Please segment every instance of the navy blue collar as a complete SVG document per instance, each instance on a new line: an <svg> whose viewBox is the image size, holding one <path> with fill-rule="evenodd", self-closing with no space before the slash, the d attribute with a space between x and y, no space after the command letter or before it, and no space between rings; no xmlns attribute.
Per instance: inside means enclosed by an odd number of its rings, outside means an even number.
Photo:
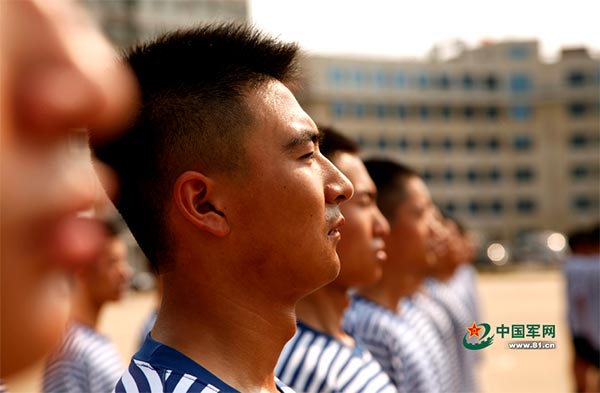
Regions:
<svg viewBox="0 0 600 393"><path fill-rule="evenodd" d="M199 382L207 385L210 384L223 391L230 392L239 392L235 388L231 387L209 371L193 360L175 349L152 339L149 333L141 348L134 356L134 358L148 363L156 367L168 370L181 375L188 374L195 376Z"/></svg>

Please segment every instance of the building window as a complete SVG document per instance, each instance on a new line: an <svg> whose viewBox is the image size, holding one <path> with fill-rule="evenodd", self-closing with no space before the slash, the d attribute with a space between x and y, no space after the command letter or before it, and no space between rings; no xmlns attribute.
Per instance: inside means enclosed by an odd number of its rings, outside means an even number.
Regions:
<svg viewBox="0 0 600 393"><path fill-rule="evenodd" d="M469 169L467 172L467 178L470 183L476 183L478 180L479 176L476 170L472 169Z"/></svg>
<svg viewBox="0 0 600 393"><path fill-rule="evenodd" d="M364 104L360 103L355 103L354 108L354 113L357 118L364 118L366 112L366 108Z"/></svg>
<svg viewBox="0 0 600 393"><path fill-rule="evenodd" d="M475 112L474 108L470 106L466 106L463 111L464 115L464 117L468 120L469 120L473 119Z"/></svg>
<svg viewBox="0 0 600 393"><path fill-rule="evenodd" d="M421 147L423 151L427 151L430 150L431 146L431 143L428 138L423 138L421 141Z"/></svg>
<svg viewBox="0 0 600 393"><path fill-rule="evenodd" d="M343 74L342 70L337 67L331 67L328 72L329 76L329 80L333 85L338 86L342 84L343 80Z"/></svg>
<svg viewBox="0 0 600 393"><path fill-rule="evenodd" d="M382 119L386 117L386 108L384 104L377 104L375 107L376 116L380 119Z"/></svg>
<svg viewBox="0 0 600 393"><path fill-rule="evenodd" d="M496 137L491 137L488 141L488 146L489 150L493 152L497 152L500 148L500 140Z"/></svg>
<svg viewBox="0 0 600 393"><path fill-rule="evenodd" d="M334 117L339 118L343 117L345 111L344 110L345 105L341 102L333 102L331 108L332 114L333 112Z"/></svg>
<svg viewBox="0 0 600 393"><path fill-rule="evenodd" d="M585 134L579 133L574 133L573 135L572 133L570 140L570 144L573 149L580 149L585 148L589 145L591 144L590 138L588 138Z"/></svg>
<svg viewBox="0 0 600 393"><path fill-rule="evenodd" d="M355 70L353 74L353 81L356 86L362 86L364 82L364 77L363 73L359 70Z"/></svg>
<svg viewBox="0 0 600 393"><path fill-rule="evenodd" d="M529 76L526 74L513 74L510 79L510 88L511 92L516 93L521 93L530 91L532 88L532 83Z"/></svg>
<svg viewBox="0 0 600 393"><path fill-rule="evenodd" d="M449 201L445 203L443 209L446 214L451 215L455 213L457 209L457 207L455 203L451 201Z"/></svg>
<svg viewBox="0 0 600 393"><path fill-rule="evenodd" d="M523 44L514 44L509 47L509 58L512 60L524 60L528 58L530 54L529 48L527 45Z"/></svg>
<svg viewBox="0 0 600 393"><path fill-rule="evenodd" d="M516 207L518 212L522 214L530 214L534 212L536 210L537 206L534 200L529 198L522 198L517 201Z"/></svg>
<svg viewBox="0 0 600 393"><path fill-rule="evenodd" d="M441 112L442 118L446 119L450 119L451 117L452 111L450 107L448 106L444 106L441 108Z"/></svg>
<svg viewBox="0 0 600 393"><path fill-rule="evenodd" d="M501 215L504 211L504 205L502 201L497 199L496 199L491 202L490 207L491 210L494 215Z"/></svg>
<svg viewBox="0 0 600 393"><path fill-rule="evenodd" d="M571 70L566 77L567 83L570 87L581 87L585 85L586 83L586 76L584 72L579 70Z"/></svg>
<svg viewBox="0 0 600 393"><path fill-rule="evenodd" d="M493 106L486 108L486 117L490 120L495 120L497 119L499 115L499 111L497 107Z"/></svg>
<svg viewBox="0 0 600 393"><path fill-rule="evenodd" d="M467 150L471 152L473 151L477 148L477 144L474 138L470 137L468 138L467 138L465 146L466 146Z"/></svg>
<svg viewBox="0 0 600 393"><path fill-rule="evenodd" d="M442 74L439 80L439 87L444 90L446 90L450 88L450 79L447 74Z"/></svg>
<svg viewBox="0 0 600 393"><path fill-rule="evenodd" d="M511 108L511 114L514 119L518 121L524 121L530 119L532 115L532 110L531 106L527 105L516 105Z"/></svg>
<svg viewBox="0 0 600 393"><path fill-rule="evenodd" d="M401 73L396 73L394 77L394 83L397 88L405 88L407 84L407 82L405 74Z"/></svg>
<svg viewBox="0 0 600 393"><path fill-rule="evenodd" d="M451 139L449 138L445 138L442 143L443 148L447 151L451 151L453 148L453 143Z"/></svg>
<svg viewBox="0 0 600 393"><path fill-rule="evenodd" d="M499 85L499 81L497 77L493 75L488 75L484 80L484 86L485 86L487 90L494 91L498 89Z"/></svg>
<svg viewBox="0 0 600 393"><path fill-rule="evenodd" d="M380 136L378 142L378 146L380 150L385 150L387 147L387 141L385 137L384 136Z"/></svg>
<svg viewBox="0 0 600 393"><path fill-rule="evenodd" d="M455 175L452 169L447 169L444 173L443 178L444 176L444 180L448 183L452 183L454 181Z"/></svg>
<svg viewBox="0 0 600 393"><path fill-rule="evenodd" d="M356 143L362 148L366 147L367 145L366 139L362 135L358 135L356 139Z"/></svg>
<svg viewBox="0 0 600 393"><path fill-rule="evenodd" d="M426 120L429 118L430 112L429 107L425 106L421 106L419 109L419 114L421 119Z"/></svg>
<svg viewBox="0 0 600 393"><path fill-rule="evenodd" d="M534 173L532 169L530 168L524 167L520 167L515 170L514 176L516 181L520 183L525 183L530 182L532 181L534 177Z"/></svg>
<svg viewBox="0 0 600 393"><path fill-rule="evenodd" d="M593 200L589 196L583 195L579 195L574 197L572 203L573 209L579 212L587 212L593 209Z"/></svg>
<svg viewBox="0 0 600 393"><path fill-rule="evenodd" d="M571 168L571 178L572 178L577 181L578 180L582 180L587 178L590 174L589 168L583 165L576 165Z"/></svg>
<svg viewBox="0 0 600 393"><path fill-rule="evenodd" d="M533 141L532 138L528 135L516 135L513 139L513 146L514 150L519 151L530 151L533 145Z"/></svg>
<svg viewBox="0 0 600 393"><path fill-rule="evenodd" d="M377 70L374 75L374 80L375 86L379 87L380 88L386 87L386 77L382 70Z"/></svg>
<svg viewBox="0 0 600 393"><path fill-rule="evenodd" d="M417 83L420 88L426 88L430 85L429 76L426 74L423 73L418 76Z"/></svg>
<svg viewBox="0 0 600 393"><path fill-rule="evenodd" d="M575 118L579 118L585 116L587 111L587 106L585 103L581 102L573 102L568 105L568 111L571 117Z"/></svg>
<svg viewBox="0 0 600 393"><path fill-rule="evenodd" d="M498 183L500 181L501 177L501 172L496 168L492 168L489 173L489 177L490 181L494 183Z"/></svg>
<svg viewBox="0 0 600 393"><path fill-rule="evenodd" d="M474 79L468 74L466 74L463 76L462 83L465 90L472 90L474 87Z"/></svg>
<svg viewBox="0 0 600 393"><path fill-rule="evenodd" d="M400 150L408 150L409 146L409 143L407 139L403 137L398 140L398 146Z"/></svg>
<svg viewBox="0 0 600 393"><path fill-rule="evenodd" d="M433 173L427 169L422 172L422 176L423 180L427 183L430 183L433 179Z"/></svg>
<svg viewBox="0 0 600 393"><path fill-rule="evenodd" d="M479 214L482 209L482 205L477 201L473 200L471 201L470 201L468 205L468 209L471 214L471 215L475 215Z"/></svg>
<svg viewBox="0 0 600 393"><path fill-rule="evenodd" d="M398 105L397 107L396 105L396 113L399 118L402 119L406 118L407 114L407 110L406 106L402 105Z"/></svg>

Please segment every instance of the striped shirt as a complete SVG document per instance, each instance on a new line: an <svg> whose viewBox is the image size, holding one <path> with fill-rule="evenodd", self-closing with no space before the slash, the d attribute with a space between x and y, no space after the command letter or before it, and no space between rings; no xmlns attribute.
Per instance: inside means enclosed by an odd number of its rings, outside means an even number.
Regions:
<svg viewBox="0 0 600 393"><path fill-rule="evenodd" d="M164 392L185 393L193 393L239 392L238 390L230 386L206 369L185 355L173 348L155 341L148 335L140 350L134 355L128 369L116 385L115 392L145 392L160 393ZM283 393L294 393L294 390L288 387L276 378L275 382L279 391Z"/></svg>
<svg viewBox="0 0 600 393"><path fill-rule="evenodd" d="M425 352L422 340L401 316L364 298L354 295L350 306L347 310L343 322L344 329L351 334L370 351L373 356L381 365L384 371L388 374L400 392L416 393L421 392L428 393L440 391L440 386L432 369L433 365L429 357Z"/></svg>
<svg viewBox="0 0 600 393"><path fill-rule="evenodd" d="M481 317L479 305L479 299L477 287L477 273L474 267L470 264L462 263L457 269L453 276L449 281L448 284L452 290L456 293L467 308L474 321L481 321Z"/></svg>
<svg viewBox="0 0 600 393"><path fill-rule="evenodd" d="M480 322L475 319L478 315L472 315L469 305L463 302L458 293L447 283L432 279L428 279L425 284L426 290L430 297L444 308L450 317L453 327L455 341L454 342L457 348L458 357L460 361L460 369L462 373L462 392L472 392L477 391L476 382L474 371L479 359L477 351L472 351L467 349L462 346L462 339L466 332L466 327L470 326L473 322Z"/></svg>
<svg viewBox="0 0 600 393"><path fill-rule="evenodd" d="M444 354L444 362L443 367L446 380L442 382L445 392L462 392L463 390L461 379L462 375L459 364L460 362L452 322L446 310L439 304L423 292L419 291L412 296L412 300L414 305L430 323L439 339L439 344L442 346L436 350Z"/></svg>
<svg viewBox="0 0 600 393"><path fill-rule="evenodd" d="M296 335L285 345L275 370L277 376L284 382L299 392L374 392L397 392L395 386L381 367L368 351L364 349L356 341L356 347L352 348L330 336L314 329L298 321Z"/></svg>
<svg viewBox="0 0 600 393"><path fill-rule="evenodd" d="M450 389L452 380L450 368L450 360L447 352L443 350L444 344L438 331L429 317L423 310L415 306L414 301L412 297L405 297L399 302L398 309L398 313L408 324L415 334L419 335L423 343L423 348L426 352L433 366L432 370L439 390L454 392L455 391Z"/></svg>
<svg viewBox="0 0 600 393"><path fill-rule="evenodd" d="M74 322L69 328L65 337L59 349L49 357L45 369L43 379L43 392L51 393L60 392L74 392L91 393L112 392L124 368L120 356L110 339L100 334L92 328Z"/></svg>
<svg viewBox="0 0 600 393"><path fill-rule="evenodd" d="M600 255L571 255L564 266L565 271L567 288L567 298L568 320L570 329L573 336L584 337L596 350L600 349Z"/></svg>

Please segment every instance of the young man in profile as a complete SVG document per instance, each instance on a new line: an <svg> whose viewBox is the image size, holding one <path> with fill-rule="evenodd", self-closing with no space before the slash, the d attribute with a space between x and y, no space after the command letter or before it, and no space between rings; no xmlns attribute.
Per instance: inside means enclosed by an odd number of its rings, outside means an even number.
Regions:
<svg viewBox="0 0 600 393"><path fill-rule="evenodd" d="M163 298L155 326L116 387L116 391L276 391L284 388L274 378L274 368L284 344L295 334L295 305L299 299L336 278L340 268L336 248L344 220L338 205L352 196L352 185L319 151L317 127L296 101L288 86L296 80L294 68L298 47L271 39L251 28L227 24L207 26L169 34L133 50L127 58L141 86L143 108L130 131L114 143L96 146L97 155L113 168L123 181L116 204L145 254L156 267L163 286Z"/></svg>
<svg viewBox="0 0 600 393"><path fill-rule="evenodd" d="M351 336L342 329L342 317L349 303L349 289L372 284L381 278L382 266L386 258L382 237L389 232L389 226L376 204L376 188L358 154L358 146L351 140L333 129L321 127L322 143L322 153L334 163L353 183L354 193L351 199L340 208L347 221L341 231L342 236L338 248L341 265L340 273L336 280L299 301L296 308L298 323L297 331L292 340L286 344L276 368L276 374L283 382L300 392L397 392L396 387L372 355Z"/></svg>

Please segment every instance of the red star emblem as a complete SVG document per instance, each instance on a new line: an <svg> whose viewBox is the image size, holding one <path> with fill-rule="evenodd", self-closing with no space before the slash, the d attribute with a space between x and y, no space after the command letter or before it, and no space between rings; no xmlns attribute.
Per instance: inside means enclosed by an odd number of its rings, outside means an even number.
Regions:
<svg viewBox="0 0 600 393"><path fill-rule="evenodd" d="M471 327L467 327L466 330L469 331L469 338L475 336L480 339L480 335L479 331L483 329L482 327L478 327L475 322L474 321Z"/></svg>

